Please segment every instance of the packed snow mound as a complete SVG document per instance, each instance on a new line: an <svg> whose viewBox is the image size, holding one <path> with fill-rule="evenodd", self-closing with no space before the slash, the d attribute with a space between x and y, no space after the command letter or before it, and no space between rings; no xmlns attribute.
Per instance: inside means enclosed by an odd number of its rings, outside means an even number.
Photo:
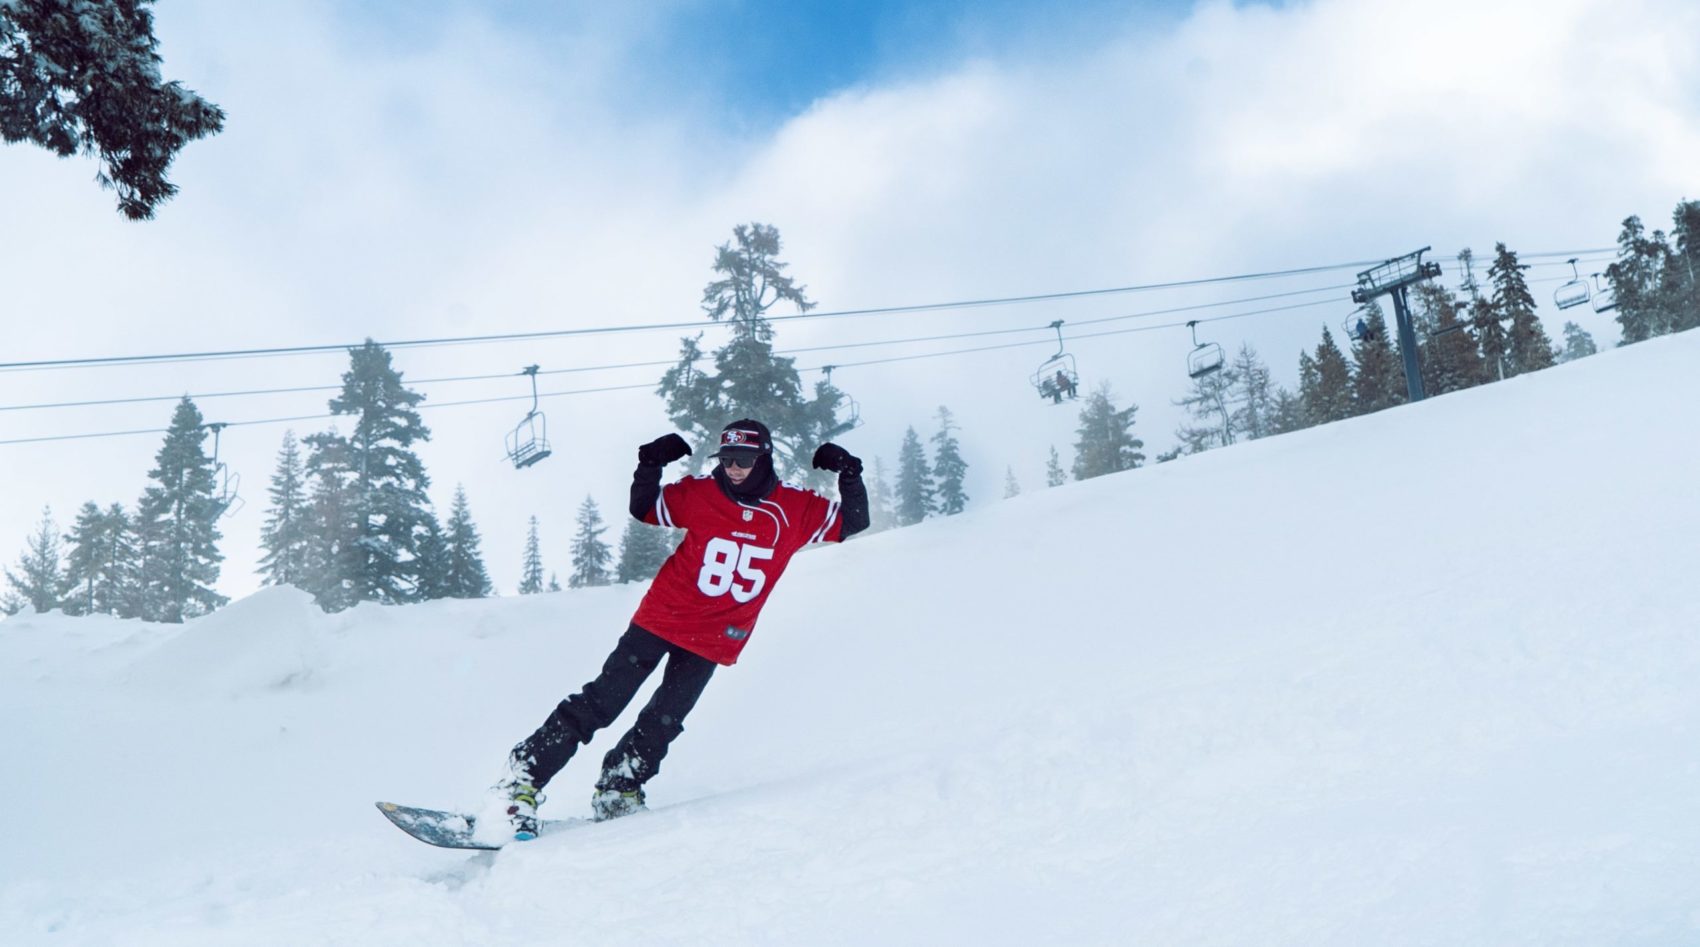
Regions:
<svg viewBox="0 0 1700 947"><path fill-rule="evenodd" d="M293 587L269 587L194 621L135 663L128 678L136 684L186 695L214 693L233 695L262 691L313 686L329 662L327 638L333 620L315 605L311 595Z"/></svg>
<svg viewBox="0 0 1700 947"><path fill-rule="evenodd" d="M655 812L477 856L428 849L392 829L370 806L375 800L476 809L510 747L595 672L643 594L639 586L318 615L297 592L270 590L178 629L33 615L0 625L0 755L26 777L0 782L1 803L31 816L0 842L0 930L23 943L652 943L1513 944L1684 943L1700 940L1700 765L1691 760L1700 729L1700 599L1691 594L1699 526L1700 413L1688 408L1700 333L1685 333L1384 413L1022 497L797 557L737 667L719 670L649 793ZM601 756L646 696L547 787L546 817L583 815Z"/></svg>

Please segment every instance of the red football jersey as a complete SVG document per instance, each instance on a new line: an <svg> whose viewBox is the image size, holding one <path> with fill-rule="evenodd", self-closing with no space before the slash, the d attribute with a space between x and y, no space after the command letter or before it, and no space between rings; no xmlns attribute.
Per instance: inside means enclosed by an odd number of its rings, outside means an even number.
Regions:
<svg viewBox="0 0 1700 947"><path fill-rule="evenodd" d="M794 554L809 543L841 541L843 528L838 503L809 490L781 483L768 498L748 505L728 498L711 475L689 477L663 487L653 508L644 514L646 523L686 529L686 537L661 568L632 619L634 623L668 641L725 666L733 664L751 635L764 602Z"/></svg>

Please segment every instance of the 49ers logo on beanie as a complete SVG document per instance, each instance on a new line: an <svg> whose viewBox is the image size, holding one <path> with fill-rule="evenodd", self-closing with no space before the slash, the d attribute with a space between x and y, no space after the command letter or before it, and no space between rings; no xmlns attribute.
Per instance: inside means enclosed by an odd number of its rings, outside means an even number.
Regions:
<svg viewBox="0 0 1700 947"><path fill-rule="evenodd" d="M743 419L727 425L722 431L719 450L716 456L727 451L758 451L764 453L771 453L771 437L768 428L760 422L750 419Z"/></svg>

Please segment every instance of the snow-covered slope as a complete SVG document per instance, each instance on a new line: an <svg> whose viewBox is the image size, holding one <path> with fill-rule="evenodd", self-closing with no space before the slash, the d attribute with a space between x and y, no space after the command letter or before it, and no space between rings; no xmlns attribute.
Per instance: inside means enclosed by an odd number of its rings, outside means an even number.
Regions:
<svg viewBox="0 0 1700 947"><path fill-rule="evenodd" d="M372 800L475 806L507 749L593 672L636 606L640 587L320 615L294 590L271 589L181 629L37 615L0 622L0 894L0 939L9 944L867 944L1580 944L1700 942L1700 596L1695 595L1700 427L1692 392L1700 335L1689 332L1415 406L986 506L975 513L804 554L791 566L740 666L720 670L650 793L655 812L479 856L428 849L385 824ZM607 734L550 785L545 815L582 813Z"/></svg>

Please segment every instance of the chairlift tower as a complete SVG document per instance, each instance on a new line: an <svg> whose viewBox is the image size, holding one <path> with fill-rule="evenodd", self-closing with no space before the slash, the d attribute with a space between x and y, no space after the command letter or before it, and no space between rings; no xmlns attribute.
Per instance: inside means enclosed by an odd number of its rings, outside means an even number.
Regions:
<svg viewBox="0 0 1700 947"><path fill-rule="evenodd" d="M1409 400L1416 403L1426 397L1421 375L1416 337L1408 301L1408 289L1411 285L1441 276L1439 263L1422 261L1420 257L1432 247L1425 247L1413 253L1391 259L1358 274L1358 286L1350 295L1355 304L1364 305L1381 295L1390 295L1394 303L1401 355L1403 360Z"/></svg>

